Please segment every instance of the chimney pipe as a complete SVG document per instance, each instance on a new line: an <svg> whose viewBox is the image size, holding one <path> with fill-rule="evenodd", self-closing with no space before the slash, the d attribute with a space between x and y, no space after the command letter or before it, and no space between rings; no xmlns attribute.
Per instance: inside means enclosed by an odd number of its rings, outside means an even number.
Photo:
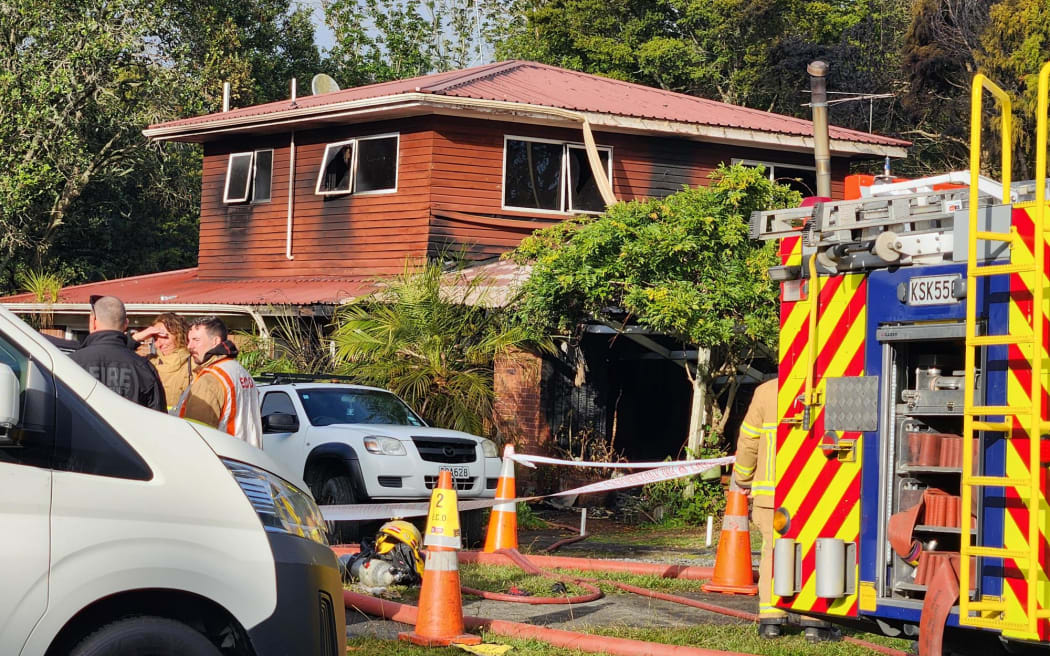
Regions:
<svg viewBox="0 0 1050 656"><path fill-rule="evenodd" d="M812 119L814 135L814 152L816 168L817 196L831 198L830 179L830 154L827 107L826 76L828 66L825 62L817 60L810 63L806 70L810 74Z"/></svg>
<svg viewBox="0 0 1050 656"><path fill-rule="evenodd" d="M230 102L231 84L228 82L224 82L223 87L223 112L228 112L230 107Z"/></svg>

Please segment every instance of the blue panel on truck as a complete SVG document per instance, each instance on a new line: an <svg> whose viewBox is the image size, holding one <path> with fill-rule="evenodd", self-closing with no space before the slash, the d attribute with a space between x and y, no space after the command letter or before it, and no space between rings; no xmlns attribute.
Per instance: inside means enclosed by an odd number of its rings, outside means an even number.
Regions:
<svg viewBox="0 0 1050 656"><path fill-rule="evenodd" d="M965 300L931 305L910 305L905 300L911 278L958 275L965 281L966 267L962 264L910 267L872 271L868 278L868 320L864 372L869 376L882 376L882 346L876 334L881 325L965 321ZM879 503L880 467L895 464L880 462L881 433L886 427L880 425L879 431L865 433L861 490L860 581L875 583L879 549L889 549L884 541L880 543L878 533L880 514ZM995 326L1007 326L1009 307L1009 278L1004 275L981 279L978 291L978 322L984 321L993 328L991 332L1003 332ZM1003 346L986 347L985 403L991 405L1006 404L1007 348ZM1001 494L993 495L993 488L984 488L981 517L983 544L1002 545L1003 505ZM882 590L875 589L879 604L875 611L861 609L861 614L918 622L920 614L918 609L887 605ZM1002 475L1004 471L1005 445L1003 438L988 440L985 449L985 474ZM996 595L1000 592L1001 580L996 574L1000 561L986 560L981 583L986 594ZM953 612L948 621L949 626L957 626L957 617ZM885 417L884 409L880 407L880 417Z"/></svg>

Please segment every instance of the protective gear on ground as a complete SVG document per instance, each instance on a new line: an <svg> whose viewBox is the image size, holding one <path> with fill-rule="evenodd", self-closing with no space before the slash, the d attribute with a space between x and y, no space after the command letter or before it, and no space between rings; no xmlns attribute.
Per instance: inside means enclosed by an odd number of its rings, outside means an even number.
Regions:
<svg viewBox="0 0 1050 656"><path fill-rule="evenodd" d="M413 524L404 520L393 520L383 525L378 532L375 544L377 554L385 559L389 560L395 565L395 569L407 569L414 570L417 576L421 577L424 569L424 561L420 550L423 542L421 533Z"/></svg>

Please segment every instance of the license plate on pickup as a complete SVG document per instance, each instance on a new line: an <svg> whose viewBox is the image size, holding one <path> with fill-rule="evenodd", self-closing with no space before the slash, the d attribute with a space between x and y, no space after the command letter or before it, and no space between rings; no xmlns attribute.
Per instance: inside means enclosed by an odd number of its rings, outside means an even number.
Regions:
<svg viewBox="0 0 1050 656"><path fill-rule="evenodd" d="M438 471L448 471L452 473L453 478L465 478L469 477L469 468L464 466L441 466Z"/></svg>

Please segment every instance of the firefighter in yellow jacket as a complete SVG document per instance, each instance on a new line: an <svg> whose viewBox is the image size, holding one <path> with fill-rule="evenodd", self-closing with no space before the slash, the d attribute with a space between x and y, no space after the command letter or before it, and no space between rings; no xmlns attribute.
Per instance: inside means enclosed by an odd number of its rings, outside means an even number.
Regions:
<svg viewBox="0 0 1050 656"><path fill-rule="evenodd" d="M759 570L759 632L763 637L772 638L779 636L781 624L785 623L787 614L772 604L772 568L775 467L775 440L777 424L777 380L773 379L763 383L756 388L750 405L740 428L737 445L736 459L729 490L739 490L751 494L753 501L752 519L758 527L762 536L761 558Z"/></svg>
<svg viewBox="0 0 1050 656"><path fill-rule="evenodd" d="M777 378L761 384L756 388L750 405L740 428L737 445L736 459L729 490L741 490L753 498L752 519L759 529L762 537L761 558L759 569L759 634L766 638L775 638L781 635L781 627L788 619L787 613L773 605L773 525L776 472L775 450L778 421L777 410L778 386ZM801 615L800 621L805 630L805 638L812 643L836 639L840 636L827 622Z"/></svg>

